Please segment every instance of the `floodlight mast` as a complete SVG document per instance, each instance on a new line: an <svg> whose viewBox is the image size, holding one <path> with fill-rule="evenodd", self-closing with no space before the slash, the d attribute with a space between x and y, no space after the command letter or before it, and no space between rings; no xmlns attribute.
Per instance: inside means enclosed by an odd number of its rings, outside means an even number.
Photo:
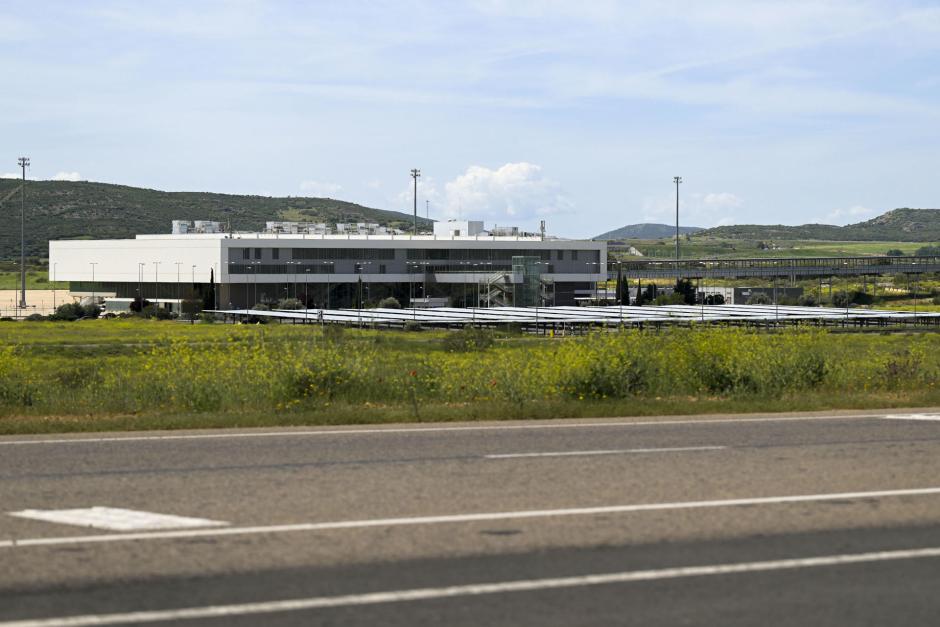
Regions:
<svg viewBox="0 0 940 627"><path fill-rule="evenodd" d="M21 289L20 308L24 310L27 306L26 297L26 279L25 256L25 202L26 168L30 166L30 161L28 157L19 157L18 164L22 169L21 202L21 266L20 270L21 274Z"/></svg>
<svg viewBox="0 0 940 627"><path fill-rule="evenodd" d="M417 187L418 179L421 175L420 169L413 169L409 172L414 181L414 218L413 235L417 235Z"/></svg>
<svg viewBox="0 0 940 627"><path fill-rule="evenodd" d="M676 186L676 240L675 247L676 265L677 277L678 275L678 264L680 257L680 239L679 216L679 186L682 182L682 176L674 176L674 182Z"/></svg>

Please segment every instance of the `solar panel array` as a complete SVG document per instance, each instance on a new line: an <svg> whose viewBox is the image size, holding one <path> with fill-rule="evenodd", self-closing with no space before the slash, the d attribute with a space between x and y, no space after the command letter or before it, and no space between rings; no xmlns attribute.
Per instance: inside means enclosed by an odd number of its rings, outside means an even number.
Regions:
<svg viewBox="0 0 940 627"><path fill-rule="evenodd" d="M712 323L749 323L840 322L901 322L915 319L937 323L940 319L940 312L925 312L763 305L719 305L715 306L667 305L642 307L630 306L592 306L528 307L399 309L321 309L264 311L249 309L217 310L213 312L236 317L251 317L296 321L371 326L375 325L400 326L410 322L428 326L459 326L469 324L491 325L513 323L542 326L582 324L607 325L675 324L699 322Z"/></svg>

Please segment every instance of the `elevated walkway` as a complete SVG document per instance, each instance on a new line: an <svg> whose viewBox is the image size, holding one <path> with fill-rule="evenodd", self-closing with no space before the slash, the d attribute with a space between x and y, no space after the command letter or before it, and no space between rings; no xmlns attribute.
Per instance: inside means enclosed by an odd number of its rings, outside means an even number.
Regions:
<svg viewBox="0 0 940 627"><path fill-rule="evenodd" d="M940 256L895 257L879 256L875 257L812 257L776 258L702 259L682 259L678 261L665 259L634 259L608 263L610 277L615 278L618 265L622 268L624 277L634 279L685 278L691 279L706 278L724 278L728 279L788 277L794 279L802 277L812 277L940 273Z"/></svg>

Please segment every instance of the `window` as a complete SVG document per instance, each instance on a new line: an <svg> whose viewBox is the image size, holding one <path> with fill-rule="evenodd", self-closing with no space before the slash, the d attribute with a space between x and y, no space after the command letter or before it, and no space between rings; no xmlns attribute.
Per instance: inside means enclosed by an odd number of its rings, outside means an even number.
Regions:
<svg viewBox="0 0 940 627"><path fill-rule="evenodd" d="M260 260L262 256L261 253L262 249L260 248L255 248L254 251L254 258L258 260Z"/></svg>
<svg viewBox="0 0 940 627"><path fill-rule="evenodd" d="M278 260L279 258L279 252L280 252L278 248L273 248L272 251L272 259L274 260Z"/></svg>
<svg viewBox="0 0 940 627"><path fill-rule="evenodd" d="M250 258L250 249L246 248L242 250L242 259L245 260L249 260Z"/></svg>
<svg viewBox="0 0 940 627"><path fill-rule="evenodd" d="M571 253L571 257L572 261L577 261L578 259L578 251L576 250L572 250Z"/></svg>
<svg viewBox="0 0 940 627"><path fill-rule="evenodd" d="M557 258L559 261L563 261L564 259L564 250L558 250L557 253Z"/></svg>
<svg viewBox="0 0 940 627"><path fill-rule="evenodd" d="M379 264L379 274L386 274L386 265L384 264Z"/></svg>

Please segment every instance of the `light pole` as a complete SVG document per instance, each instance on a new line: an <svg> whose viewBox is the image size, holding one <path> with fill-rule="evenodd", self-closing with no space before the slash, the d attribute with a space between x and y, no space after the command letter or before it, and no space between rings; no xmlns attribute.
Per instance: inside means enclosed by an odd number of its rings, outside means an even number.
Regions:
<svg viewBox="0 0 940 627"><path fill-rule="evenodd" d="M195 297L195 274L196 264L191 265L192 282L194 293ZM194 324L196 309L196 304L194 301L190 317L191 325Z"/></svg>
<svg viewBox="0 0 940 627"><path fill-rule="evenodd" d="M20 308L24 310L27 306L26 299L26 276L25 253L25 206L26 168L30 166L30 161L28 157L19 157L18 164L22 169L21 202L21 266L20 270L21 276L21 291Z"/></svg>
<svg viewBox="0 0 940 627"><path fill-rule="evenodd" d="M331 296L331 275L333 271L335 262L326 262L328 279L327 282L328 284L326 298L326 308L330 310Z"/></svg>
<svg viewBox="0 0 940 627"><path fill-rule="evenodd" d="M414 218L413 235L417 235L417 185L418 179L421 175L420 169L413 169L409 172L414 181Z"/></svg>
<svg viewBox="0 0 940 627"><path fill-rule="evenodd" d="M180 314L182 310L180 294L180 269L182 262L178 261L174 262L177 268L176 296L178 310L177 314Z"/></svg>
<svg viewBox="0 0 940 627"><path fill-rule="evenodd" d="M95 280L95 267L98 262L90 262L92 270L92 305L96 305Z"/></svg>
<svg viewBox="0 0 940 627"><path fill-rule="evenodd" d="M155 300L154 302L156 307L159 307L158 303L159 297L158 269L161 262L159 261L154 261L155 271Z"/></svg>
<svg viewBox="0 0 940 627"><path fill-rule="evenodd" d="M142 281L144 262L138 262L139 269L138 270L138 288L137 292L138 296L138 302L140 309L139 313L142 313L144 308L143 301L144 303L144 299L142 291Z"/></svg>
<svg viewBox="0 0 940 627"><path fill-rule="evenodd" d="M680 247L679 218L679 186L682 182L681 176L675 176L674 181L676 188L676 243L675 247L676 261L676 276L678 282L679 270L678 264L680 257Z"/></svg>

